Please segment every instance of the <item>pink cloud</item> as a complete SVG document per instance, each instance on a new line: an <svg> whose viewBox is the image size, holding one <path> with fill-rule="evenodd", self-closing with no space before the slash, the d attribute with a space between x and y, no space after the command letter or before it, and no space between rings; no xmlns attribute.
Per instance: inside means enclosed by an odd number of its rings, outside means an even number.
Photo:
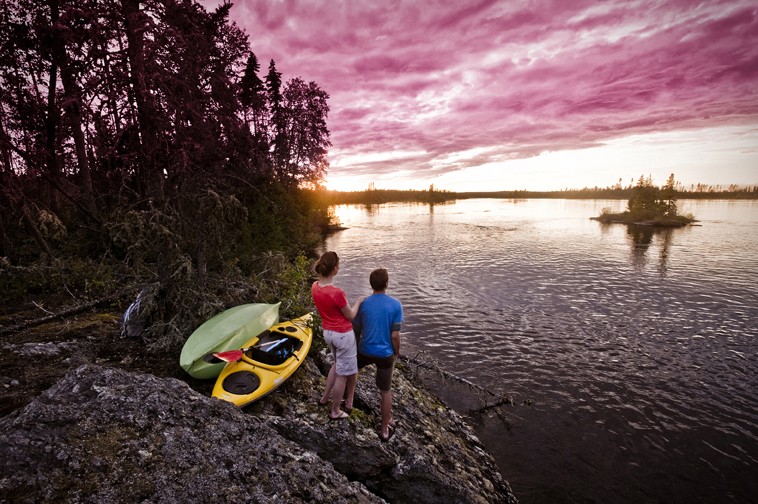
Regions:
<svg viewBox="0 0 758 504"><path fill-rule="evenodd" d="M758 8L752 0L715 1L698 4L688 1L550 1L525 4L488 0L464 0L460 2L362 1L299 1L239 0L231 10L233 19L248 32L252 49L263 63L274 59L285 80L296 77L316 82L330 94L330 127L334 152L351 157L393 150L423 153L404 158L334 166L332 172L358 174L409 170L428 175L504 159L533 156L547 150L585 148L631 134L733 124L758 124ZM219 1L203 0L209 9Z"/></svg>

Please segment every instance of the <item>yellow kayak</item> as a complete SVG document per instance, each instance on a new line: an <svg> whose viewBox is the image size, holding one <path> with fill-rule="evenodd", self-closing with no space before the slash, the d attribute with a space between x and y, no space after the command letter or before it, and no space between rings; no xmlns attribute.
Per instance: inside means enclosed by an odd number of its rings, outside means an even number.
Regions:
<svg viewBox="0 0 758 504"><path fill-rule="evenodd" d="M272 304L255 303L236 306L216 315L204 323L193 332L184 344L180 357L180 366L193 377L199 379L217 378L223 367L223 363L210 362L204 358L210 353L239 348L256 335L260 334L279 320L279 309L280 303Z"/></svg>
<svg viewBox="0 0 758 504"><path fill-rule="evenodd" d="M273 325L267 330L247 342L237 361L227 363L218 377L212 393L213 397L231 402L240 407L245 406L260 399L277 388L295 372L307 355L312 343L312 329L308 326L312 318L311 313L301 317Z"/></svg>

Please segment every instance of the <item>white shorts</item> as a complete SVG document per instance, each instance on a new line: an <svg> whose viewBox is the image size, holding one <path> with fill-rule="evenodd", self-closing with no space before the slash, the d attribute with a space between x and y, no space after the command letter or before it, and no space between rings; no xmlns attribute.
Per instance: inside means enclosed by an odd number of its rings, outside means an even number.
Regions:
<svg viewBox="0 0 758 504"><path fill-rule="evenodd" d="M338 332L331 330L324 329L323 332L325 340L332 352L335 360L336 368L336 374L340 376L349 376L358 373L357 358L357 348L355 335L352 329L346 332Z"/></svg>

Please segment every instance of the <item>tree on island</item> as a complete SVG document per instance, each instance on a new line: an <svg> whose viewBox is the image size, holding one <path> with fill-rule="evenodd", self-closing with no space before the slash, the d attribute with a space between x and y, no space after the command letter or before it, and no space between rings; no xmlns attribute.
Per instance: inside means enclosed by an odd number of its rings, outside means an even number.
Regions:
<svg viewBox="0 0 758 504"><path fill-rule="evenodd" d="M664 186L660 188L654 185L651 176L640 176L636 185L633 189L627 205L627 210L622 213L612 213L604 209L601 215L593 219L603 222L614 222L632 224L640 224L664 226L683 226L689 224L695 220L691 215L685 216L678 215L676 181L672 172Z"/></svg>

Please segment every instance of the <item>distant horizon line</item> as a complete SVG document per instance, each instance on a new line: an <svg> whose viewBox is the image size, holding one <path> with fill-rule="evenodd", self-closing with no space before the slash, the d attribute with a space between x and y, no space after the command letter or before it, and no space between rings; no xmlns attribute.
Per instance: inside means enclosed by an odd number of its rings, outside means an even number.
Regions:
<svg viewBox="0 0 758 504"><path fill-rule="evenodd" d="M487 194L510 193L552 193L575 192L619 192L628 191L637 186L613 187L595 187L552 189L539 190L529 189L476 190L474 191L454 191L446 189L439 189L433 188L432 192L438 193L457 194ZM694 190L686 188L679 188L675 190L678 192L693 193L723 193L746 192L758 192L758 183L746 185L730 184L696 184L702 188ZM368 188L352 190L343 190L322 188L325 192L343 193L384 192L411 192L428 193L431 189L400 189ZM696 185L691 183L691 187Z"/></svg>

